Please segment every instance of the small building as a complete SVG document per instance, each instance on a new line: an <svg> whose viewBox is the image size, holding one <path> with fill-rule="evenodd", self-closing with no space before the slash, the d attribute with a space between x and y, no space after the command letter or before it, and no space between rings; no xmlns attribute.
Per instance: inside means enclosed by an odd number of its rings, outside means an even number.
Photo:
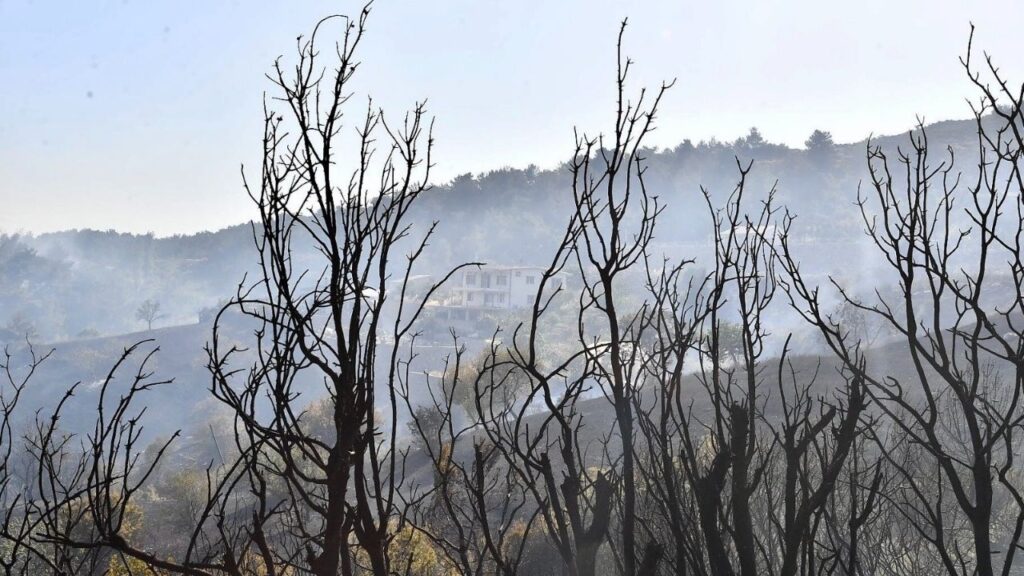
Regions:
<svg viewBox="0 0 1024 576"><path fill-rule="evenodd" d="M525 309L533 305L546 268L538 266L517 266L486 265L478 267L466 267L450 280L447 296L438 306L449 311L448 317L455 319L467 319L481 311ZM563 284L564 276L560 274L550 280L545 290L549 294Z"/></svg>

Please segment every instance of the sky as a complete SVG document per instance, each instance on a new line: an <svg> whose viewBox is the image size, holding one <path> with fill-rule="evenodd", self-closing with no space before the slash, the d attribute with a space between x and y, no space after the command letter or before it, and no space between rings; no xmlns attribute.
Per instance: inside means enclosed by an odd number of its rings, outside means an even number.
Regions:
<svg viewBox="0 0 1024 576"><path fill-rule="evenodd" d="M959 63L973 21L976 49L990 51L1009 78L1024 82L1024 38L1018 27L1024 9L1014 0L859 0L852 2L809 0L517 0L378 0L373 7L355 86L356 103L370 96L393 117L425 98L436 119L436 182L507 166L554 167L572 154L574 125L591 132L607 129L614 107L615 36L621 19L628 16L625 50L636 62L632 86L636 89L676 78L678 83L666 97L652 144L671 147L685 139L735 140L755 125L768 140L799 147L813 129L828 129L839 143L909 130L918 115L929 121L968 117L972 92ZM273 88L264 76L277 55L292 56L296 38L329 13L356 13L362 4L350 0L238 1L216 0L0 0L0 232L45 232L79 227L165 235L211 230L249 220L253 213L241 184L241 166L259 166L263 93Z"/></svg>

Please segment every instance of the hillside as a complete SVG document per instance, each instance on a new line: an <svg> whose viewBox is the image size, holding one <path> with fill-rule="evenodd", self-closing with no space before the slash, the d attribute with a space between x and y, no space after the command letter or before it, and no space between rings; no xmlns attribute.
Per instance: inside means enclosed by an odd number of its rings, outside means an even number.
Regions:
<svg viewBox="0 0 1024 576"><path fill-rule="evenodd" d="M38 235L0 235L0 328L0 341L30 331L43 341L56 342L132 332L141 328L134 311L146 298L159 301L164 316L157 325L194 323L202 311L231 296L245 273L256 265L250 226L242 224L214 232L162 238L105 231L80 230ZM780 204L799 208L793 230L809 241L832 243L830 252L843 254L845 261L860 262L858 242L862 239L862 225L853 204L860 181L867 175L864 142L823 146L815 150L792 149L766 142L755 132L732 143L687 141L669 150L649 151L648 185L666 208L655 236L656 248L676 257L699 254L711 232L702 186L709 190L714 201L722 202L737 182L736 158L756 161L747 186L751 199L762 198L776 182ZM517 264L545 262L560 234L572 205L570 184L565 169L541 170L531 167L524 169L505 168L478 175L463 175L431 190L414 210L414 232L423 233L431 222L438 222L438 228L418 273L437 274L457 263L472 260ZM945 121L928 127L933 143L964 151L976 141L973 121ZM906 142L906 135L878 137L876 141L889 149ZM807 253L809 269L824 267L820 249ZM961 154L962 166L971 166L967 154Z"/></svg>

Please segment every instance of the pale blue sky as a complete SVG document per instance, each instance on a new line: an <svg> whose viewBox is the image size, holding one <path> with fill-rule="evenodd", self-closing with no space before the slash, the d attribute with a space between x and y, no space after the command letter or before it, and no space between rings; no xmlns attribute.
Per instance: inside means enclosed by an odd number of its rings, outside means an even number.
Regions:
<svg viewBox="0 0 1024 576"><path fill-rule="evenodd" d="M637 62L635 86L677 76L678 83L665 102L655 144L673 145L684 139L734 139L756 124L768 139L798 146L815 127L830 130L840 142L907 129L919 113L930 121L967 116L964 97L972 95L957 61L966 44L969 20L976 22L978 46L994 53L1010 76L1021 81L1024 38L1019 29L1023 9L1013 0L939 1L861 0L846 3L803 0L720 1L534 0L377 0L362 55L358 97L369 94L394 115L426 96L436 117L438 179L505 166L554 165L572 151L572 127L603 128L611 111L615 32L620 18L630 16L627 49ZM276 55L292 53L296 35L308 32L319 17L334 12L355 12L361 4L350 1L0 0L0 231L41 231L83 227L163 234L213 229L245 221L251 214L239 179L239 165L258 163L262 92L269 87L263 75Z"/></svg>

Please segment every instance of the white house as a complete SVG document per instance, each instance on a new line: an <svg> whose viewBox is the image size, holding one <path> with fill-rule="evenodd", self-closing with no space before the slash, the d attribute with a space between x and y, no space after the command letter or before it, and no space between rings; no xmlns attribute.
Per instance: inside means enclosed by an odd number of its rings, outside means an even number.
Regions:
<svg viewBox="0 0 1024 576"><path fill-rule="evenodd" d="M479 267L467 267L454 277L449 285L449 293L442 306L450 311L456 312L455 317L466 317L466 313L489 310L500 310L521 309L531 307L534 303L541 280L546 269L539 266L516 266L487 265ZM550 280L545 291L550 293L564 282L563 275L559 274Z"/></svg>

